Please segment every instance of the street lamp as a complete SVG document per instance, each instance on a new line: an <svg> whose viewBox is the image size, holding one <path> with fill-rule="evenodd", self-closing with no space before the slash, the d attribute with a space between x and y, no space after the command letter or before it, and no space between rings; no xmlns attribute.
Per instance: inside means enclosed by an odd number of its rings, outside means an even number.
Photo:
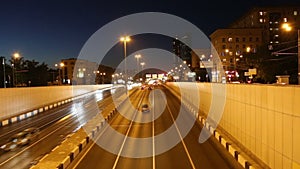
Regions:
<svg viewBox="0 0 300 169"><path fill-rule="evenodd" d="M3 83L5 89L6 87L6 80L5 67L5 57L4 56L0 57L2 58L3 72Z"/></svg>
<svg viewBox="0 0 300 169"><path fill-rule="evenodd" d="M297 32L297 44L296 46L288 47L284 49L274 52L271 54L282 55L297 55L298 61L298 84L300 84L300 49L299 51L300 47L300 29L298 29ZM291 32L293 29L293 27L288 23L286 22L281 25L281 27L282 29L287 32ZM282 52L285 51L296 47L298 49L298 53L296 53Z"/></svg>
<svg viewBox="0 0 300 169"><path fill-rule="evenodd" d="M137 70L138 80L139 78L139 60L141 57L140 53L139 55L138 53L137 55L135 55L136 60L137 58Z"/></svg>
<svg viewBox="0 0 300 169"><path fill-rule="evenodd" d="M126 70L124 70L125 76L125 83L126 95L127 93L127 67L126 56L127 58L126 50L126 46L127 42L129 42L131 40L129 36L125 36L123 37L120 38L121 43L122 41L124 45L124 59L125 65L124 69Z"/></svg>
<svg viewBox="0 0 300 169"><path fill-rule="evenodd" d="M140 64L142 67L142 72L145 64L145 62L141 62ZM143 79L143 75L142 73L142 77Z"/></svg>
<svg viewBox="0 0 300 169"><path fill-rule="evenodd" d="M61 83L61 73L60 72L62 67L64 67L64 63L61 62L58 66L58 64L54 64L56 65L54 66L58 68L59 76L59 80L58 78L59 82L59 86Z"/></svg>
<svg viewBox="0 0 300 169"><path fill-rule="evenodd" d="M102 73L100 73L100 74L102 78L102 84L104 84L104 76L107 74L104 72Z"/></svg>
<svg viewBox="0 0 300 169"><path fill-rule="evenodd" d="M12 59L13 63L12 65L13 77L13 86L15 87L17 83L16 70L15 71L16 67L16 59L20 58L20 54L17 52L16 52L12 55Z"/></svg>

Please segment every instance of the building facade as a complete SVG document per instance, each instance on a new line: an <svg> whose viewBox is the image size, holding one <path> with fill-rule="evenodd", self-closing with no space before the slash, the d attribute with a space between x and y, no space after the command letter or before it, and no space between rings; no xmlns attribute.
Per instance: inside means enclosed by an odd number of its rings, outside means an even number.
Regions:
<svg viewBox="0 0 300 169"><path fill-rule="evenodd" d="M254 53L256 52L258 47L262 45L263 31L262 29L256 28L252 29L246 28L239 29L235 28L237 29L219 29L212 33L210 36L212 44L216 51L217 56L219 57L222 64L224 70L228 70L230 71L238 69L244 69L239 62L246 58L242 57L244 53L248 53L250 52Z"/></svg>
<svg viewBox="0 0 300 169"><path fill-rule="evenodd" d="M90 61L73 58L68 58L70 59L62 59L61 62L62 63L60 67L60 77L63 84L95 84L95 81L98 68L98 64L94 62L90 62Z"/></svg>
<svg viewBox="0 0 300 169"><path fill-rule="evenodd" d="M280 43L289 41L290 40L296 40L297 35L297 31L300 27L300 6L280 6L276 7L261 7L253 8L238 20L231 24L229 28L259 28L263 30L263 41L275 46ZM291 28L287 29L283 29L286 24Z"/></svg>

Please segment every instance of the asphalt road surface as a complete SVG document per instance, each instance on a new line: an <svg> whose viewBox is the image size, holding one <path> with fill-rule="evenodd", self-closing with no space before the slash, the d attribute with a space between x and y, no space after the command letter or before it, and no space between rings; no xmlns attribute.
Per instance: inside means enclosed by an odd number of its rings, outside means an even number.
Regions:
<svg viewBox="0 0 300 169"><path fill-rule="evenodd" d="M134 109L130 108L130 104L125 104L120 108L118 113L112 118L107 126L103 128L97 137L75 160L68 168L85 169L175 169L211 169L242 168L224 149L217 146L216 140L210 139L204 143L200 144L198 140L202 127L196 122L186 136L184 136L182 126L185 126L185 122L189 122L192 116L188 115L184 116L183 121L177 122L176 120L179 116L179 110L181 105L179 100L163 87L156 87L165 93L164 97L155 90L140 90L134 93L130 97L130 101ZM175 130L171 135L163 140L157 140L156 136L161 135L173 126ZM150 111L142 112L140 107L145 103L150 105ZM167 147L172 144L175 139L179 141L168 150L163 151ZM145 139L149 138L151 142L140 142L136 140ZM187 110L183 109L183 113L188 114ZM118 136L123 135L122 139ZM116 130L113 133L111 129Z"/></svg>

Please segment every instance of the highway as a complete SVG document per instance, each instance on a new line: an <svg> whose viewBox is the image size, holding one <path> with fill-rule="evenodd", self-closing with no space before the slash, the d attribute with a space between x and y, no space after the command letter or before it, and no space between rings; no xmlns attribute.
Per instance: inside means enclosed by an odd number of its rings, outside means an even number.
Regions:
<svg viewBox="0 0 300 169"><path fill-rule="evenodd" d="M86 95L79 98L74 101L53 109L44 112L38 115L10 125L6 126L0 128L0 145L2 145L13 135L27 128L36 127L40 129L40 133L37 139L36 139L28 145L22 146L24 147L19 147L12 151L6 152L1 152L0 157L0 169L13 169L11 168L25 169L30 168L31 165L37 163L39 159L40 159L67 138L69 134L71 134L77 130L89 120L102 110L106 105L112 101L111 95L111 91L115 92L113 88L112 90L100 90L91 94ZM95 102L99 103L95 106Z"/></svg>
<svg viewBox="0 0 300 169"><path fill-rule="evenodd" d="M199 123L195 123L189 133L184 137L179 126L175 121L178 116L180 107L180 101L169 91L163 87L156 87L165 93L165 98L155 92L147 90L140 90L130 95L130 100L132 104L136 109L134 112L127 103L118 109L126 114L118 113L109 121L109 123L97 137L97 140L92 141L84 151L77 157L68 168L85 169L131 169L135 168L142 169L172 169L176 168L185 169L210 169L243 168L222 148L215 145L219 144L212 138L202 144L197 141L202 127ZM157 141L155 136L160 135L170 128L174 123L176 130L173 136L164 140ZM142 144L129 141L132 138L152 138L151 144ZM157 153L162 150L163 146L171 143L174 138L179 140L178 144L165 152ZM146 103L150 105L150 112L141 112L141 106ZM149 156L142 156L141 158L128 156L128 154L142 155L144 151L152 154ZM110 127L124 136L123 139L119 139L118 134L112 133L109 129ZM106 148L99 145L107 145L114 149L113 153ZM152 119L148 122L142 122L138 120L144 119ZM188 113L186 109L183 113ZM189 116L184 117L189 119Z"/></svg>

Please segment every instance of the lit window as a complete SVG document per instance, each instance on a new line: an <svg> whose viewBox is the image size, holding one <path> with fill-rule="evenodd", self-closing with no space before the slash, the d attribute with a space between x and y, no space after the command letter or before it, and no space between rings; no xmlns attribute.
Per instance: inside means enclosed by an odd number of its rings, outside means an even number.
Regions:
<svg viewBox="0 0 300 169"><path fill-rule="evenodd" d="M262 16L263 14L262 10L260 13L259 11L259 15Z"/></svg>
<svg viewBox="0 0 300 169"><path fill-rule="evenodd" d="M275 43L279 43L279 41L275 41Z"/></svg>
<svg viewBox="0 0 300 169"><path fill-rule="evenodd" d="M232 42L232 38L230 38L232 37L228 38L228 42Z"/></svg>
<svg viewBox="0 0 300 169"><path fill-rule="evenodd" d="M232 56L233 54L233 52L229 52L229 55Z"/></svg>
<svg viewBox="0 0 300 169"><path fill-rule="evenodd" d="M223 62L226 62L226 59L223 59Z"/></svg>
<svg viewBox="0 0 300 169"><path fill-rule="evenodd" d="M249 48L248 46L246 49L246 52L250 52L251 50L250 46Z"/></svg>
<svg viewBox="0 0 300 169"><path fill-rule="evenodd" d="M259 22L262 23L263 23L263 19L259 19Z"/></svg>
<svg viewBox="0 0 300 169"><path fill-rule="evenodd" d="M295 16L299 14L297 13L299 12L295 11L293 12Z"/></svg>
<svg viewBox="0 0 300 169"><path fill-rule="evenodd" d="M280 36L276 34L275 37L279 37Z"/></svg>
<svg viewBox="0 0 300 169"><path fill-rule="evenodd" d="M287 18L283 18L283 21L286 22L287 22Z"/></svg>
<svg viewBox="0 0 300 169"><path fill-rule="evenodd" d="M270 31L274 30L272 29L274 28L270 28Z"/></svg>

